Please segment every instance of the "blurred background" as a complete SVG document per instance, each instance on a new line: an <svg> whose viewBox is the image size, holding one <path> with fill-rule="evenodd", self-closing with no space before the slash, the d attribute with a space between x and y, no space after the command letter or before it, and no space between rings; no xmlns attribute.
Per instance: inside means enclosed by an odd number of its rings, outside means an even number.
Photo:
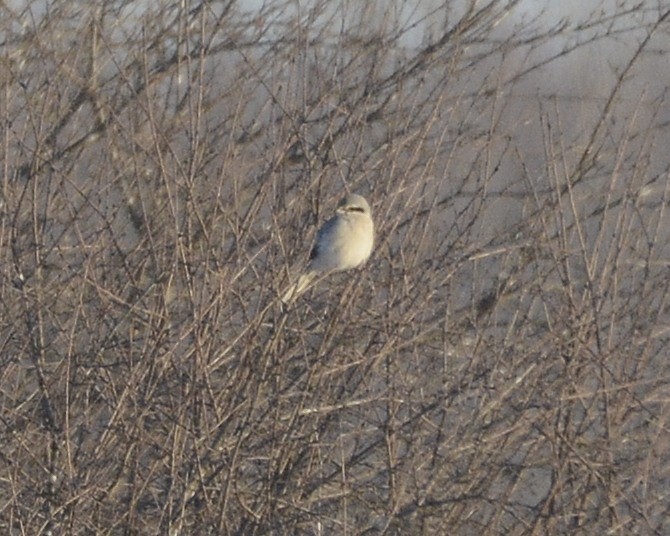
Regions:
<svg viewBox="0 0 670 536"><path fill-rule="evenodd" d="M254 534L277 535L448 534L669 534L670 437L665 422L670 394L669 234L670 8L664 1L402 0L75 2L16 0L0 5L1 158L0 245L0 531L4 534ZM316 230L347 190L365 195L372 207L377 233L374 255L362 269L331 275L287 308L278 299L307 258Z"/></svg>

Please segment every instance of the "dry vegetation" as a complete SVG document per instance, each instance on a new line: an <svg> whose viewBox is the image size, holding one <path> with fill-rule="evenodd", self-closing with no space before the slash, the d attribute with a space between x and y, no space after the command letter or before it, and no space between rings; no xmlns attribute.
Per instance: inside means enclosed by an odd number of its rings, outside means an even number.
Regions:
<svg viewBox="0 0 670 536"><path fill-rule="evenodd" d="M244 2L101 2L98 9L79 2L16 0L0 7L2 140L0 211L0 532L4 534L263 534L268 535L395 534L666 534L670 533L669 338L669 129L667 64L670 11L659 2L606 2L578 21L522 13L529 3L510 0L423 2L269 1L246 13ZM370 199L378 231L375 253L365 269L332 276L284 310L277 300L292 272L305 260L314 231L347 188ZM593 69L600 71L594 91L566 93L564 84L586 80ZM597 50L612 50L618 62L597 61Z"/></svg>

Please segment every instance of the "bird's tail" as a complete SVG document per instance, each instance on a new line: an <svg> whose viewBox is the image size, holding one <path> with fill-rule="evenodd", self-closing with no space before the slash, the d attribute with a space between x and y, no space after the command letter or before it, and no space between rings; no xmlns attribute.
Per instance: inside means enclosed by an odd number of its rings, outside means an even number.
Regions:
<svg viewBox="0 0 670 536"><path fill-rule="evenodd" d="M310 284L313 280L316 274L314 271L310 271L301 275L295 283L291 284L282 296L281 301L285 304L289 304L307 289Z"/></svg>

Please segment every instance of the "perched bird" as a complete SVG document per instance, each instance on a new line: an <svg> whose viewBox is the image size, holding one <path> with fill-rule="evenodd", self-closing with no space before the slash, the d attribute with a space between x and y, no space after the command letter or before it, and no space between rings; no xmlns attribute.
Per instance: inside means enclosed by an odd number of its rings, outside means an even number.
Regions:
<svg viewBox="0 0 670 536"><path fill-rule="evenodd" d="M362 196L355 194L349 194L341 200L334 216L324 223L318 232L315 243L310 256L310 261L305 271L301 274L296 283L291 285L281 298L284 303L289 303L304 291L317 275L352 269L364 264L370 256L374 241L374 228L369 204Z"/></svg>

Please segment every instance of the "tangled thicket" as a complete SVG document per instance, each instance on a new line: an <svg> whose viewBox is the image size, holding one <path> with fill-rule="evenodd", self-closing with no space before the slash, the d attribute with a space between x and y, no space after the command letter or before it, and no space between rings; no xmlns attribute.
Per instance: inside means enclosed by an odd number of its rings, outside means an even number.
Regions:
<svg viewBox="0 0 670 536"><path fill-rule="evenodd" d="M659 65L667 55L670 9L629 2L604 3L580 21L552 20L518 0L419 2L269 1L248 12L242 2L74 3L24 0L2 5L2 190L0 194L0 480L0 531L4 534L666 534L670 531L668 489L670 446L663 409L670 399L668 288L668 79ZM376 252L363 270L333 275L286 309L277 299L308 251L312 235L345 190L362 192L371 202L377 229ZM594 61L601 50L614 50L618 64Z"/></svg>

